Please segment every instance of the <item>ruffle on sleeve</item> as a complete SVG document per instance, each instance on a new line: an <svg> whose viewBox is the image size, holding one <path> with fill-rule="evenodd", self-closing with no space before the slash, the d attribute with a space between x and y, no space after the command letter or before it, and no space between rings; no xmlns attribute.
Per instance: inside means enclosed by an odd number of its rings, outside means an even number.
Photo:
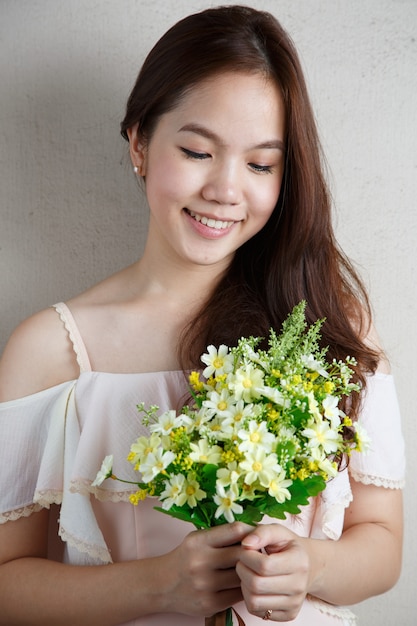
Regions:
<svg viewBox="0 0 417 626"><path fill-rule="evenodd" d="M353 479L360 482L386 488L397 489L403 488L405 483L405 446L402 432L399 406L393 376L385 374L377 373L368 378L360 419L371 441L371 449L366 453L353 452L350 460L349 472Z"/></svg>
<svg viewBox="0 0 417 626"><path fill-rule="evenodd" d="M0 456L2 463L0 490L0 523L14 520L55 504L61 504L59 534L66 544L64 560L76 564L96 564L112 562L110 555L94 515L89 496L70 492L70 482L73 465L80 439L80 431L74 397L76 383L71 381L22 399L0 404Z"/></svg>
<svg viewBox="0 0 417 626"><path fill-rule="evenodd" d="M346 469L339 473L327 483L326 489L316 498L316 506L310 536L316 539L330 539L335 540L339 539L342 533L344 521L344 512L352 500L352 493L348 473Z"/></svg>
<svg viewBox="0 0 417 626"><path fill-rule="evenodd" d="M338 473L336 477L329 481L325 490L316 498L316 507L310 536L316 538L337 540L341 537L344 521L344 512L352 500L352 494L349 477L366 484L389 488L400 488L404 487L405 463L405 451L402 433L399 407L393 377L385 374L377 373L368 379L359 419L371 440L371 450L366 453L353 452L349 462L348 468Z"/></svg>

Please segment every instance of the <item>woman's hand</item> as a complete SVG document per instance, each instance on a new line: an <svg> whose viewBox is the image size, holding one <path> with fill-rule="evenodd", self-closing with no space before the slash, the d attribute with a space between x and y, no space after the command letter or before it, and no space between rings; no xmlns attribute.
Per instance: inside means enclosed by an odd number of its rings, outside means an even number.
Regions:
<svg viewBox="0 0 417 626"><path fill-rule="evenodd" d="M209 530L191 532L178 547L168 554L161 557L165 562L163 570L163 588L161 592L166 600L166 606L162 610L201 616L208 616L227 608L242 600L242 594L240 586L240 579L236 572L236 564L240 559L243 551L241 540L253 531L253 527L238 522L219 526Z"/></svg>
<svg viewBox="0 0 417 626"><path fill-rule="evenodd" d="M292 621L300 610L308 591L311 573L310 557L306 549L305 541L279 523L259 526L242 540L242 550L236 570L241 582L242 593L249 612L262 618L267 611L272 611L268 619L280 622Z"/></svg>
<svg viewBox="0 0 417 626"><path fill-rule="evenodd" d="M338 541L299 537L279 523L260 525L242 540L243 549L236 570L242 582L242 592L249 611L263 618L266 611L271 611L270 619L283 622L295 619L307 594L311 595L335 605L351 605L387 591L396 583L401 570L402 540L402 492L398 490L363 484L352 480L351 485L353 499L346 511L343 532ZM339 575L342 563L343 576Z"/></svg>

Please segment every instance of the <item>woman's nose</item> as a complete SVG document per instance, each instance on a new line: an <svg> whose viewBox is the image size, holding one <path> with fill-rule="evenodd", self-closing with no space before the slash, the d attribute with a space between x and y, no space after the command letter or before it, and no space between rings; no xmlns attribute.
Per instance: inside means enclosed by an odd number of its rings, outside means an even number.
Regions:
<svg viewBox="0 0 417 626"><path fill-rule="evenodd" d="M241 179L239 175L238 169L235 164L219 164L219 166L213 169L210 173L207 180L204 185L202 190L202 194L205 200L208 201L226 205L226 204L233 205L239 204L242 198Z"/></svg>

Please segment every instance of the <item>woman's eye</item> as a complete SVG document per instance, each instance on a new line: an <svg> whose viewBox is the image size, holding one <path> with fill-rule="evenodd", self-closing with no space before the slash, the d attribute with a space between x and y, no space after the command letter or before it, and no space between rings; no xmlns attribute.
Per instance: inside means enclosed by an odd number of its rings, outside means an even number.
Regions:
<svg viewBox="0 0 417 626"><path fill-rule="evenodd" d="M209 154L202 152L198 152L190 150L185 148L181 148L181 150L186 157L190 159L201 160L203 160L209 158L210 156Z"/></svg>
<svg viewBox="0 0 417 626"><path fill-rule="evenodd" d="M272 173L273 167L269 165L261 165L254 163L248 163L249 167L255 171L257 173Z"/></svg>

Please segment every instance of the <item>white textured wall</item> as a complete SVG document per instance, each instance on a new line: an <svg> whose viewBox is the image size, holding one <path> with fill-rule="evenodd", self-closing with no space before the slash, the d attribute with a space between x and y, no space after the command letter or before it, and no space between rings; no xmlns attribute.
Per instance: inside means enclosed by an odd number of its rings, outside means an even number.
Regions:
<svg viewBox="0 0 417 626"><path fill-rule="evenodd" d="M60 299L65 299L133 260L141 253L147 219L131 174L125 146L117 131L125 100L146 51L169 25L185 14L217 3L200 1L121 0L0 0L0 350L13 327L29 314ZM329 163L337 213L337 229L341 243L358 264L372 295L378 328L389 353L398 385L408 449L409 486L406 492L406 544L403 576L397 587L388 594L357 607L363 626L413 626L416 622L415 568L417 564L417 491L412 481L416 473L417 428L415 411L417 330L416 325L417 301L415 248L417 241L417 69L417 0L253 0L252 5L272 11L292 34L304 62Z"/></svg>

